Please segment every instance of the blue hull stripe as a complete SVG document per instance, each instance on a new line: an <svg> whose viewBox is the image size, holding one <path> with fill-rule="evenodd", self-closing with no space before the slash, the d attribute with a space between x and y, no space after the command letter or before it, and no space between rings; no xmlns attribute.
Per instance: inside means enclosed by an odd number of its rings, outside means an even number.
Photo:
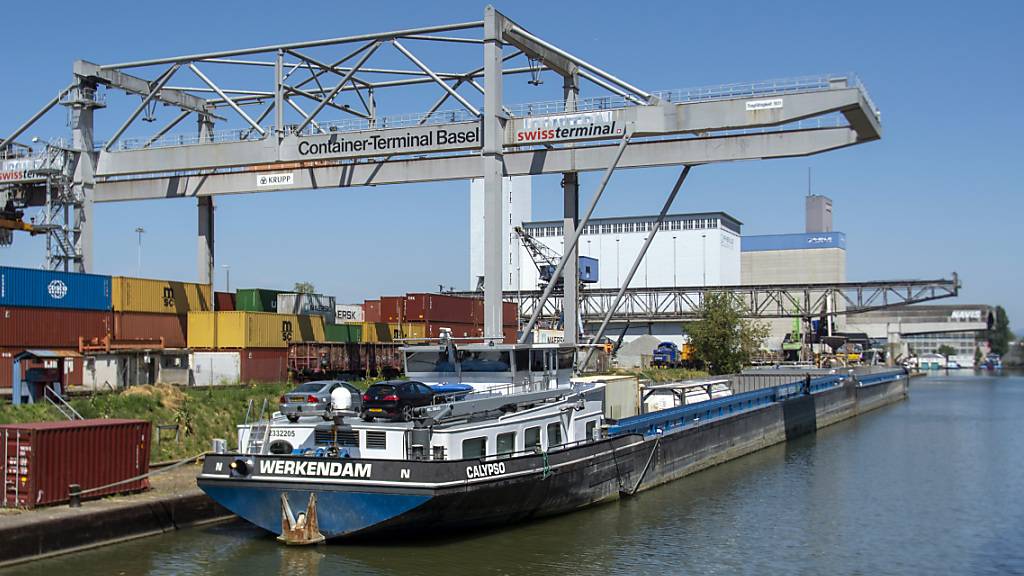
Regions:
<svg viewBox="0 0 1024 576"><path fill-rule="evenodd" d="M330 491L317 491L317 509L320 531L327 538L339 537L359 531L392 519L428 501L431 497L418 495ZM311 493L307 490L285 490L274 488L220 486L207 484L200 487L215 501L240 517L275 534L281 533L281 513L280 494L286 491L292 512L296 515L305 510Z"/></svg>

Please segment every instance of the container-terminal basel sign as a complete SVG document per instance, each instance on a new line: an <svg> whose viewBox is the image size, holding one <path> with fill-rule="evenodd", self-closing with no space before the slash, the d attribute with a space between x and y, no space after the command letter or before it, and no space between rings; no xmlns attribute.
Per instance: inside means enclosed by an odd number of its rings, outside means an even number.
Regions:
<svg viewBox="0 0 1024 576"><path fill-rule="evenodd" d="M285 139L280 148L280 161L293 161L424 154L479 149L482 145L482 128L479 120L447 124L322 134L306 137L294 137ZM591 140L621 137L626 126L620 110L606 111L517 118L511 120L506 128L505 144L510 146Z"/></svg>

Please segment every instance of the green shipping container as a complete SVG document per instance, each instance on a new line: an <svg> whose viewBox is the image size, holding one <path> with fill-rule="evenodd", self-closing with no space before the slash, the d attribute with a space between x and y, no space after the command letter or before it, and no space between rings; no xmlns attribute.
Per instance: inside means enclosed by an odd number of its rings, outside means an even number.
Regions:
<svg viewBox="0 0 1024 576"><path fill-rule="evenodd" d="M361 342L362 332L362 324L325 324L325 333L327 342L353 343L357 343Z"/></svg>
<svg viewBox="0 0 1024 576"><path fill-rule="evenodd" d="M265 312L277 312L277 296L286 292L266 289L237 289L235 310L240 311Z"/></svg>

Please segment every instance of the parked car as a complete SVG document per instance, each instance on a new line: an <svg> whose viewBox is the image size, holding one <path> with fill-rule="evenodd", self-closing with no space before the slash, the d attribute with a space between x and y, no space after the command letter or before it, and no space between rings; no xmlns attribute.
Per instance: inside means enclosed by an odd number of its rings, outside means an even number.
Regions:
<svg viewBox="0 0 1024 576"><path fill-rule="evenodd" d="M386 381L371 385L362 397L362 409L359 416L365 421L372 421L377 417L387 417L394 420L407 421L411 420L413 408L429 405L433 402L435 393L430 387L420 382L412 381Z"/></svg>
<svg viewBox="0 0 1024 576"><path fill-rule="evenodd" d="M339 387L344 387L352 396L352 408L358 412L361 404L361 396L359 390L347 382L335 380L328 380L324 381L314 381L301 384L289 392L280 397L280 412L285 415L290 422L295 422L303 415L319 415L325 420L331 420L331 394Z"/></svg>

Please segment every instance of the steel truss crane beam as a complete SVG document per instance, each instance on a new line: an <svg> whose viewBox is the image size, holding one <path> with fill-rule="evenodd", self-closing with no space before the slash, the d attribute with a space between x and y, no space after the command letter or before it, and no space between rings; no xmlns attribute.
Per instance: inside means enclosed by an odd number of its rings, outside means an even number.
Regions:
<svg viewBox="0 0 1024 576"><path fill-rule="evenodd" d="M958 296L960 283L955 273L952 279L774 285L644 288L629 288L610 318L614 322L676 322L696 319L703 297L709 293L726 293L743 308L748 318L800 318L852 314L902 306ZM598 289L590 288L582 294L580 308L584 321L601 322L614 301L618 290L613 288ZM538 290L505 292L503 299L520 303L520 317L531 317L543 292ZM557 320L561 314L561 299L556 296L548 299L539 317L545 320ZM473 295L478 293L463 292L456 294Z"/></svg>

